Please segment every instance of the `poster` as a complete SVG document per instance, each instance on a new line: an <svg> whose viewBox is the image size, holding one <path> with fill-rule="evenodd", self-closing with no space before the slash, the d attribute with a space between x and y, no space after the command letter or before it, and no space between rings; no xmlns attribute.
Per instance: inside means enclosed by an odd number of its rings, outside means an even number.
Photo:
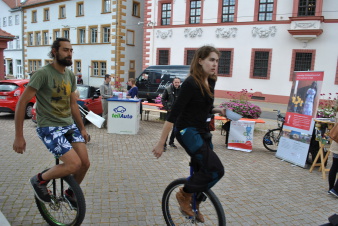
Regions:
<svg viewBox="0 0 338 226"><path fill-rule="evenodd" d="M241 120L237 121L231 121L229 134L228 145L228 149L241 150L239 151L252 152L253 136L255 122L251 121L248 121Z"/></svg>
<svg viewBox="0 0 338 226"><path fill-rule="evenodd" d="M276 157L300 166L305 167L308 152L314 126L314 119L316 116L324 76L324 72L308 71L303 72L295 72L294 80L292 85L291 92L283 128L283 134L278 146Z"/></svg>

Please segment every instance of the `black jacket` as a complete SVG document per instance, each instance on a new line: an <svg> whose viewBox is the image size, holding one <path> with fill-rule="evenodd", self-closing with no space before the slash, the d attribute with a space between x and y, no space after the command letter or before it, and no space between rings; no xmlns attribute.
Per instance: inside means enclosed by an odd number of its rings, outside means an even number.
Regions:
<svg viewBox="0 0 338 226"><path fill-rule="evenodd" d="M168 111L171 110L172 107L180 92L180 86L176 89L172 83L171 85L167 87L164 91L162 95L161 101L163 106L164 106L164 109Z"/></svg>
<svg viewBox="0 0 338 226"><path fill-rule="evenodd" d="M199 87L192 76L188 76L181 86L180 94L175 102L167 119L170 122L175 123L177 129L180 130L189 127L193 127L197 129L200 133L208 132L207 122L206 121L214 107L213 105L214 99L209 96L205 91L203 95ZM215 81L211 79L208 79L210 89L212 93L214 93Z"/></svg>

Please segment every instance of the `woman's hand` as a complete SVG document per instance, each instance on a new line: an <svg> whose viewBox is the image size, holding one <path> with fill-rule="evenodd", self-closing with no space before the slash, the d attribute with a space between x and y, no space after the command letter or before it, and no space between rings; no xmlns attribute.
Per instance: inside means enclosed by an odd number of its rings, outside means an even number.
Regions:
<svg viewBox="0 0 338 226"><path fill-rule="evenodd" d="M213 108L212 111L213 115L214 114L218 113L220 116L226 116L226 109L224 108Z"/></svg>
<svg viewBox="0 0 338 226"><path fill-rule="evenodd" d="M159 142L154 148L152 151L155 157L157 158L161 157L162 154L164 150L164 145L161 145Z"/></svg>

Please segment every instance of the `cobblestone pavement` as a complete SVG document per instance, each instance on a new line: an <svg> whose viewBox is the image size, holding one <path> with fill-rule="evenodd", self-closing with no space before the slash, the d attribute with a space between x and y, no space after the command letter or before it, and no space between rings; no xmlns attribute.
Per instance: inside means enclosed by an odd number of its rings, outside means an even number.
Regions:
<svg viewBox="0 0 338 226"><path fill-rule="evenodd" d="M87 206L87 212L83 225L165 225L161 210L161 197L166 186L174 179L187 176L189 172L188 164L189 158L181 146L176 150L169 150L158 160L154 158L151 152L153 146L159 137L163 123L152 116L150 121L141 121L139 134L133 136L125 135L107 134L105 129L99 129L90 124L86 126L92 140L88 145L91 162L91 167L85 179L81 185L85 194ZM213 132L213 138L214 148L223 162L225 169L225 175L222 179L213 189L219 198L224 208L228 225L319 225L327 222L327 217L335 213L337 205L337 199L327 194L328 187L327 180L322 179L321 173L317 169L311 173L306 169L282 161L274 156L274 153L265 150L261 143L264 129L275 127L275 121L269 121L265 124L256 125L254 141L254 150L250 153L231 150L227 150L224 144L224 136L220 135L219 129ZM24 132L27 143L27 151L22 155L17 154L12 151L12 144L14 137L14 120L12 114L0 114L0 209L11 225L46 225L40 214L34 202L33 191L27 181L30 177L45 168L54 164L53 157L47 151L37 136L35 130L35 124L29 120L25 120Z"/></svg>

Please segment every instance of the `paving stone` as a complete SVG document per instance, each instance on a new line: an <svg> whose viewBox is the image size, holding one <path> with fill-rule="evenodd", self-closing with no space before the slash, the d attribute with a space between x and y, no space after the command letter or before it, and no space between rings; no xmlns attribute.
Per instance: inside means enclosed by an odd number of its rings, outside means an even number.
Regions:
<svg viewBox="0 0 338 226"><path fill-rule="evenodd" d="M105 129L99 129L89 123L86 127L92 139L88 146L88 151L91 162L91 166L81 186L85 195L87 206L86 217L82 225L165 225L161 208L161 200L163 192L167 185L175 179L189 176L189 158L182 147L176 142L178 149L168 149L160 159L156 159L151 152L159 137L164 123L158 120L158 114L151 115L149 121L141 121L139 134L133 136L129 135L107 134ZM311 173L307 170L276 158L274 153L268 151L262 145L262 138L266 130L276 126L276 120L266 120L267 124L259 124L255 126L254 143L254 148L251 153L229 150L224 145L225 138L220 133L219 129L213 132L214 150L219 156L225 167L225 174L221 181L213 187L213 191L219 198L223 206L227 219L228 225L318 225L326 223L328 217L335 213L334 207L337 203L337 199L327 194L327 179L323 180L321 174L317 168ZM26 151L22 156L11 151L14 138L14 118L12 114L0 113L0 210L7 218L11 225L47 225L39 213L34 200L33 190L28 182L30 177L46 168L54 165L53 158L36 135L35 124L29 120L25 120L24 134L26 139L27 147ZM328 168L332 163L329 157Z"/></svg>

